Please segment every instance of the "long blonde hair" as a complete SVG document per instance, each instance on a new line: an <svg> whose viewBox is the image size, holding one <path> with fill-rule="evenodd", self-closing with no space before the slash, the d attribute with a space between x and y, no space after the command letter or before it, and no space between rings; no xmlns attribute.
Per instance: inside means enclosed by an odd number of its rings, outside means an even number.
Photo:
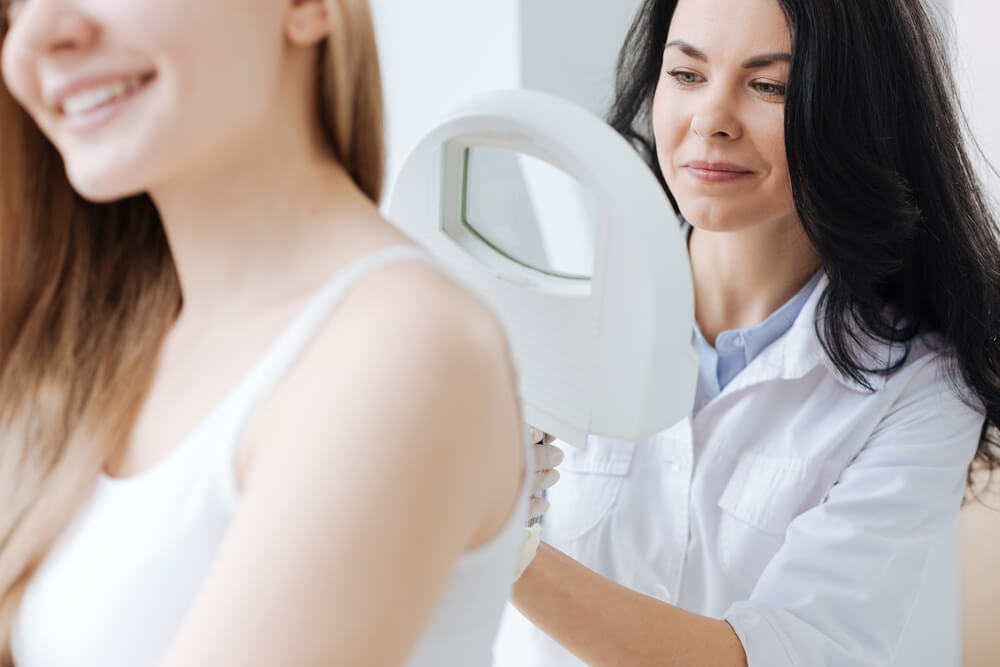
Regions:
<svg viewBox="0 0 1000 667"><path fill-rule="evenodd" d="M26 586L46 554L91 491L107 461L125 445L151 383L160 346L181 307L180 286L160 218L150 198L144 195L108 204L90 204L73 191L59 155L0 80L0 297L0 618L0 665L13 667L10 642L11 625ZM382 90L372 21L367 0L327 0L332 32L319 50L318 109L331 149L362 191L375 203L380 200L384 167ZM0 42L10 28L6 17L0 17Z"/></svg>

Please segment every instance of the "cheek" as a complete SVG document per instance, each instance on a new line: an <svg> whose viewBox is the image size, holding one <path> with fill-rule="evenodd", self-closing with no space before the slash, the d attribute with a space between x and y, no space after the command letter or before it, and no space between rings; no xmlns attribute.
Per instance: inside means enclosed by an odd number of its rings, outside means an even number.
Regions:
<svg viewBox="0 0 1000 667"><path fill-rule="evenodd" d="M773 177L787 178L788 169L785 145L784 116L784 107L776 104L773 109L769 109L768 113L762 114L756 119L753 129L754 142L758 151L769 163Z"/></svg>
<svg viewBox="0 0 1000 667"><path fill-rule="evenodd" d="M765 145L772 168L771 179L771 185L776 203L780 201L784 208L794 208L794 201L790 181L788 163L785 145L785 136L783 124L779 124L771 133Z"/></svg>
<svg viewBox="0 0 1000 667"><path fill-rule="evenodd" d="M280 80L281 45L280 13L260 10L250 14L229 0L217 0L179 12L170 8L171 2L158 3L155 20L136 16L135 23L144 22L145 49L158 71L156 110L147 117L145 138L164 165L196 158L232 136L241 134L265 114L273 100L273 82ZM189 6L189 0L171 0ZM191 22L190 15L199 15L198 21Z"/></svg>
<svg viewBox="0 0 1000 667"><path fill-rule="evenodd" d="M207 115L238 123L240 116L258 111L279 79L282 53L281 14L275 10L269 13L259 9L249 18L245 9L233 7L229 1L205 3L213 8L204 7L193 12L202 18L193 24L186 20L157 36L166 63L169 68L177 101L191 110L193 116ZM235 15L244 17L236 23L231 18ZM267 7L277 6L272 1Z"/></svg>
<svg viewBox="0 0 1000 667"><path fill-rule="evenodd" d="M661 82L655 92L652 110L652 119L653 131L657 154L661 169L667 178L673 173L673 156L686 135L689 125L688 116L666 85Z"/></svg>
<svg viewBox="0 0 1000 667"><path fill-rule="evenodd" d="M775 215L784 215L794 209L794 201L791 188L785 142L783 107L779 106L772 113L760 118L753 129L755 147L762 159L767 162L769 169L766 179L762 185L762 205Z"/></svg>
<svg viewBox="0 0 1000 667"><path fill-rule="evenodd" d="M0 68L2 68L3 83L12 96L22 105L30 109L34 100L36 104L39 97L39 90L34 78L31 74L30 61L24 52L16 32L11 31L5 40L0 55Z"/></svg>

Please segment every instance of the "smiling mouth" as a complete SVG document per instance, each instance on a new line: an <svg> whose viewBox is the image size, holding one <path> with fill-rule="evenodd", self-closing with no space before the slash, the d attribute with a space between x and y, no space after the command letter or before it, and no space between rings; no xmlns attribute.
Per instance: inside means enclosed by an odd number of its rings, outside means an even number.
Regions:
<svg viewBox="0 0 1000 667"><path fill-rule="evenodd" d="M155 73L146 73L95 86L80 91L65 97L59 107L59 112L68 117L81 116L112 105L133 95L148 85L155 77Z"/></svg>

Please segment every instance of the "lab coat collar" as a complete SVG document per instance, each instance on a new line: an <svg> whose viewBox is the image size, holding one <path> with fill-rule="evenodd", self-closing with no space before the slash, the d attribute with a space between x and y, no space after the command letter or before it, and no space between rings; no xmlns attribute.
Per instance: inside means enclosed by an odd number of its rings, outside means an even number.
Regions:
<svg viewBox="0 0 1000 667"><path fill-rule="evenodd" d="M816 331L819 302L830 282L824 272L788 332L759 354L745 370L726 387L724 394L767 380L802 378L821 365L842 384L851 390L862 393L870 393L869 389L862 384L848 377L838 370L823 348ZM869 345L875 357L859 348L858 358L871 361L872 367L883 367L900 359L906 354L906 346L899 344L890 346L884 343L874 342ZM876 373L864 373L864 377L876 392L886 386L887 376Z"/></svg>

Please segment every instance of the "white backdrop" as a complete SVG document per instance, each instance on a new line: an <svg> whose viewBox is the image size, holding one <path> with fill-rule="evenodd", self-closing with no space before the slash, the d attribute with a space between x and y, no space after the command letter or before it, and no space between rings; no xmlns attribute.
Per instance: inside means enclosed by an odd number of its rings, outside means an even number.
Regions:
<svg viewBox="0 0 1000 667"><path fill-rule="evenodd" d="M475 93L502 87L526 87L560 95L602 115L610 102L616 56L639 0L370 0L378 39L386 98L388 149L387 179L391 184L405 156L430 125L463 100Z"/></svg>
<svg viewBox="0 0 1000 667"><path fill-rule="evenodd" d="M1000 62L1000 54L997 50L998 28L1000 24L1000 4L995 0L952 0L956 23L959 63L958 68L959 80L962 86L965 107L977 141L994 167L1000 168ZM1000 202L1000 178L984 169L984 179L993 196L994 203Z"/></svg>

